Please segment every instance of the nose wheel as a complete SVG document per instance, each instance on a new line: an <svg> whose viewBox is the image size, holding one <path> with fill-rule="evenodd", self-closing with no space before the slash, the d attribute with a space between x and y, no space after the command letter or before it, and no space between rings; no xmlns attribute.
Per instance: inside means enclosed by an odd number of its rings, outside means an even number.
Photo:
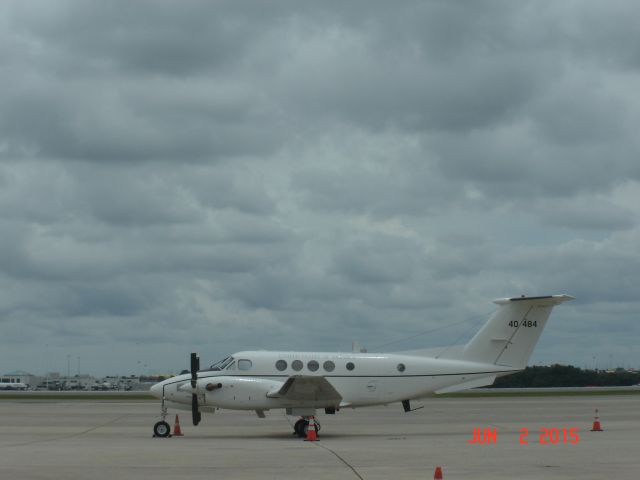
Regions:
<svg viewBox="0 0 640 480"><path fill-rule="evenodd" d="M164 420L157 422L154 426L153 431L154 429L154 437L168 437L170 434L170 425L165 421Z"/></svg>

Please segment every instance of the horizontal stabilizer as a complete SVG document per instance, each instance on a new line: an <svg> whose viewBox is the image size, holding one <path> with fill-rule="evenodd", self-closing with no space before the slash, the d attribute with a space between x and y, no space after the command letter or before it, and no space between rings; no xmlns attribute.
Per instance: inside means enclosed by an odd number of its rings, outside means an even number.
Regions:
<svg viewBox="0 0 640 480"><path fill-rule="evenodd" d="M450 393L481 387L492 385L496 378L495 374L493 376L476 379L456 385L443 388L434 392L437 394Z"/></svg>

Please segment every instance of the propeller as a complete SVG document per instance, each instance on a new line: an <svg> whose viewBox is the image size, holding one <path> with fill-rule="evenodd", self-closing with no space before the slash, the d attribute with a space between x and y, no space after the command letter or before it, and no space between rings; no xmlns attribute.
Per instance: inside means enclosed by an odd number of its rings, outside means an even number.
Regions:
<svg viewBox="0 0 640 480"><path fill-rule="evenodd" d="M196 391L198 376L197 374L200 368L199 358L196 353L191 353L190 362L191 383L192 391L192 417L193 425L198 425L201 419L201 414L199 410L198 397Z"/></svg>

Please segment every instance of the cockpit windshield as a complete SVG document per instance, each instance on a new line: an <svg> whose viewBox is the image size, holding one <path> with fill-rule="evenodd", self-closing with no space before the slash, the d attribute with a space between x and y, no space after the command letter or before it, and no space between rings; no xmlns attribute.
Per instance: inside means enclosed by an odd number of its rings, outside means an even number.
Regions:
<svg viewBox="0 0 640 480"><path fill-rule="evenodd" d="M223 370L234 360L232 356L230 356L214 364L208 369L214 371L219 371Z"/></svg>

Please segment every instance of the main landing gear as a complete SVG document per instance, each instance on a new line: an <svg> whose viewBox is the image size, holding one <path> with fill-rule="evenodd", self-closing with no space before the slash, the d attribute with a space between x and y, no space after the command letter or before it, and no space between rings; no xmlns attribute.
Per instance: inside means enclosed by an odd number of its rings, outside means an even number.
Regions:
<svg viewBox="0 0 640 480"><path fill-rule="evenodd" d="M307 433L309 422L309 417L301 417L294 425L294 430L293 435L296 435L301 438L307 438ZM319 432L321 427L316 417L315 419L316 432Z"/></svg>

